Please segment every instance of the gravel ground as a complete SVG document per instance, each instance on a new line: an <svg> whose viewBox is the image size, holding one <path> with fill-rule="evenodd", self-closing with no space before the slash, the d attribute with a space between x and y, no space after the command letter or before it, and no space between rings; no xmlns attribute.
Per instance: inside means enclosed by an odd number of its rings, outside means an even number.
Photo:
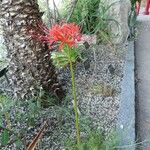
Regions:
<svg viewBox="0 0 150 150"><path fill-rule="evenodd" d="M95 126L102 130L106 134L110 132L115 126L119 107L121 87L121 82L123 75L123 68L124 64L125 56L127 50L126 46L117 48L117 51L114 52L114 49L106 46L101 45L99 46L93 46L83 52L85 57L88 59L83 63L78 63L76 66L76 77L77 93L78 99L79 111L81 115L85 115L93 119L94 123ZM68 85L67 89L71 89L70 83L69 72L68 70L63 72L63 76L62 78L66 80L62 82L64 82ZM71 94L70 90L67 92Z"/></svg>
<svg viewBox="0 0 150 150"><path fill-rule="evenodd" d="M78 62L75 67L77 92L79 111L81 121L88 117L83 123L82 136L85 136L84 132L88 127L89 125L94 128L102 131L106 135L115 128L119 108L121 87L121 82L123 75L123 69L127 46L117 47L115 52L114 49L107 46L100 45L98 46L92 46L86 50L83 50L83 54L86 59L85 59L84 63ZM40 115L36 119L37 123L35 128L28 129L27 138L27 143L29 143L33 137L39 130L45 118L48 118L48 126L45 131L43 137L39 143L37 149L41 150L63 150L61 144L66 138L71 137L71 138L75 137L74 120L74 116L72 103L66 105L65 103L67 101L72 101L71 94L71 87L69 70L68 68L64 70L59 70L59 77L62 83L68 94L66 100L63 105L61 106L55 106L40 111ZM14 143L11 146L3 148L2 150L19 150ZM23 122L17 126L18 130L24 126ZM16 123L14 123L12 118L12 125L13 123L15 128ZM13 110L12 114L18 114ZM26 110L21 113L26 114Z"/></svg>

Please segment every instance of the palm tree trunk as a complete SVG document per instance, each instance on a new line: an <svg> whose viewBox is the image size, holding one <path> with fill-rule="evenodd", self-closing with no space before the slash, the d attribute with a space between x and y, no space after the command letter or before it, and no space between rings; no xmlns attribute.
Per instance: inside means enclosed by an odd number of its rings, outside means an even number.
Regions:
<svg viewBox="0 0 150 150"><path fill-rule="evenodd" d="M25 98L29 98L33 96L38 95L38 92L41 87L46 91L52 93L60 99L62 99L64 95L63 91L57 79L57 75L55 69L50 60L50 53L46 45L34 42L27 33L27 28L30 26L36 26L37 22L41 21L41 17L42 13L39 12L39 8L36 0L0 0L0 17L2 21L2 24L4 32L5 44L7 48L9 61L10 59L9 66L10 82L15 97L23 99Z"/></svg>

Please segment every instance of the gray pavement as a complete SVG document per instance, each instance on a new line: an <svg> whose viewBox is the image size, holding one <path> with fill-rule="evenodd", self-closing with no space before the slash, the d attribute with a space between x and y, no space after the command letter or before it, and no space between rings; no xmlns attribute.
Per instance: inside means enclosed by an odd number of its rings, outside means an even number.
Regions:
<svg viewBox="0 0 150 150"><path fill-rule="evenodd" d="M137 76L138 80L137 89L136 94L137 92L137 97L136 101L137 105L137 113L136 118L137 118L136 122L137 130L137 141L138 139L141 143L142 142L141 146L138 146L140 150L150 150L150 15L146 16L147 15L140 14L138 18L139 26L137 39L135 43L135 50L136 62Z"/></svg>

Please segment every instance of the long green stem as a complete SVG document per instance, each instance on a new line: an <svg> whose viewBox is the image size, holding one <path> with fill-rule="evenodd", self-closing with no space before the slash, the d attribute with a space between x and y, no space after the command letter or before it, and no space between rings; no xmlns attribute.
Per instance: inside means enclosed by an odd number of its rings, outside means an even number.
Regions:
<svg viewBox="0 0 150 150"><path fill-rule="evenodd" d="M80 132L79 121L79 117L77 107L78 109L77 102L76 90L75 81L75 77L72 63L70 60L70 70L72 78L72 92L74 100L74 104L75 118L76 132L77 140L78 150L80 149L80 141L81 143L80 136Z"/></svg>

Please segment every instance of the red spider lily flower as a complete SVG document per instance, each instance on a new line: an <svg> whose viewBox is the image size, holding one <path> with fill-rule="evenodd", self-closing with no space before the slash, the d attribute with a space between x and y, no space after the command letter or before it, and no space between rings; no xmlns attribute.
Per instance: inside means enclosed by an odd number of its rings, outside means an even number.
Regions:
<svg viewBox="0 0 150 150"><path fill-rule="evenodd" d="M62 49L63 49L64 45L67 44L71 49L79 40L80 42L81 38L80 30L79 26L74 23L60 23L62 24L57 24L52 27L49 31L49 42L51 46L53 44L51 43L57 42L55 43L59 43L59 48Z"/></svg>
<svg viewBox="0 0 150 150"><path fill-rule="evenodd" d="M65 44L66 44L71 48L78 42L81 40L80 27L74 23L68 23L62 22L62 23L54 25L53 27L49 29L42 23L38 23L36 28L33 29L33 28L29 30L29 33L33 39L42 43L47 43L50 49L54 43L58 44L59 45L59 49L62 50Z"/></svg>

